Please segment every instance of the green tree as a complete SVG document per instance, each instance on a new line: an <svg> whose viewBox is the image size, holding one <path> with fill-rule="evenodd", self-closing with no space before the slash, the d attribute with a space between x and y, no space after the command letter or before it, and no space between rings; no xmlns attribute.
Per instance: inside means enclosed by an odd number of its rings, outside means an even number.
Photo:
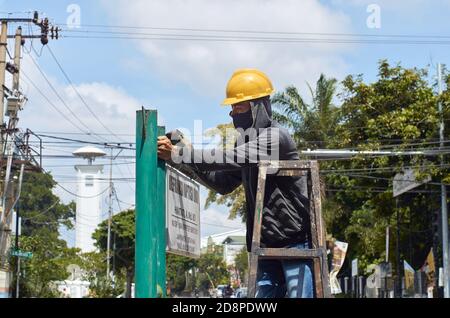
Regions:
<svg viewBox="0 0 450 318"><path fill-rule="evenodd" d="M40 298L59 297L60 295L56 290L52 283L56 281L61 281L66 279L70 276L66 268L71 264L77 262L77 249L68 248L66 242L59 239L57 233L53 233L43 228L39 233L32 236L28 236L21 238L21 249L33 252L33 258L21 262L23 277L20 281L20 293L21 297L36 297Z"/></svg>
<svg viewBox="0 0 450 318"><path fill-rule="evenodd" d="M193 270L196 266L197 260L192 258L187 257L168 253L166 261L167 271L166 270L167 277L167 281L168 287L172 295L173 294L179 293L188 288L186 287L186 274L189 270Z"/></svg>
<svg viewBox="0 0 450 318"><path fill-rule="evenodd" d="M63 225L68 229L72 229L73 225L71 221L75 215L75 204L73 201L66 205L61 202L59 198L51 191L57 185L50 173L45 173L29 172L24 175L20 200L20 214L22 218L22 235L27 236L32 236L44 226L54 232L58 231L60 226Z"/></svg>
<svg viewBox="0 0 450 318"><path fill-rule="evenodd" d="M243 247L239 253L235 256L235 264L237 271L238 271L240 280L245 283L247 281L246 276L247 278L248 268L248 255L247 248Z"/></svg>
<svg viewBox="0 0 450 318"><path fill-rule="evenodd" d="M89 289L90 293L89 297L96 298L110 298L124 293L126 283L125 278L126 276L122 269L115 273L114 278L114 282L106 277L106 253L102 251L103 252L95 252L85 253L81 255L81 267L84 273L84 279L90 282Z"/></svg>
<svg viewBox="0 0 450 318"><path fill-rule="evenodd" d="M307 104L295 86L288 86L284 91L276 93L271 100L274 110L273 115L274 119L291 130L294 139L299 149L312 148L324 148L328 145L329 139L333 136L335 127L338 121L338 108L332 104L336 89L337 80L333 78L329 79L322 73L317 81L315 90L308 84L307 84L311 94L312 104Z"/></svg>
<svg viewBox="0 0 450 318"><path fill-rule="evenodd" d="M53 282L68 279L67 265L78 262L78 249L68 248L67 243L59 238L59 230L62 225L69 229L73 227L71 220L74 214L74 202L67 205L60 203L60 199L51 192L56 184L51 175L47 173L25 173L23 182L20 200L20 215L22 219L22 234L19 240L19 249L34 253L32 258L21 262L20 297L56 297L60 295L54 287ZM16 259L13 258L13 269L16 265ZM16 276L12 285L15 286Z"/></svg>
<svg viewBox="0 0 450 318"><path fill-rule="evenodd" d="M112 217L111 228L111 255L114 260L116 272L115 273L119 281L121 278L121 274L125 274L126 284L126 296L127 298L131 297L131 287L134 277L134 265L135 243L135 213L134 208L130 210L122 211ZM99 248L102 253L105 254L107 247L108 219L100 223L93 235L93 237L96 241L95 245ZM96 275L97 281L102 281L101 275L103 274L99 273ZM115 248L113 250L113 244L115 244ZM104 272L102 277L105 277Z"/></svg>
<svg viewBox="0 0 450 318"><path fill-rule="evenodd" d="M435 182L440 182L441 174L436 156L357 156L351 160L329 161L321 163L322 173L326 175L327 198L324 210L328 230L335 237L350 242L349 259L357 256L363 266L379 261L384 258L385 228L389 225L395 228L398 211L400 218L400 250L402 259L406 260L415 267L421 266L425 257L433 243L430 222L430 218L434 210L439 208L439 199L436 186L428 185L399 197L397 204L392 194L392 180L395 174L401 172L404 167L411 166L416 167L417 178L428 174L433 176ZM378 79L370 84L364 83L362 76L348 76L343 82L342 105L340 109L340 119L330 144L332 148L364 150L400 150L435 149L439 116L437 112L437 98L432 86L427 80L427 69L407 69L398 65L392 66L386 61L380 61ZM396 233L391 231L391 251L395 249ZM390 260L395 264L395 253L390 253Z"/></svg>
<svg viewBox="0 0 450 318"><path fill-rule="evenodd" d="M213 245L208 252L201 255L197 262L197 267L200 273L207 277L203 278L203 282L209 281L209 284L204 283L203 287L212 288L216 287L220 284L224 284L228 283L229 279L229 274L223 257L223 253L217 253L220 249L217 245Z"/></svg>

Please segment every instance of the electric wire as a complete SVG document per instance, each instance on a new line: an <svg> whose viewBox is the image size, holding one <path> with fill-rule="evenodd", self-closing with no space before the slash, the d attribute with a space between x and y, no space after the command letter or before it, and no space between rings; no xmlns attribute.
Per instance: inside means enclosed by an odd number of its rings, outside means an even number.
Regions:
<svg viewBox="0 0 450 318"><path fill-rule="evenodd" d="M76 128L81 131L83 131L83 129L81 128L73 121L62 112L60 111L58 107L54 105L54 104L37 86L22 70L21 72L25 77L27 80L36 90L48 103L54 110L58 113L66 120L72 125Z"/></svg>
<svg viewBox="0 0 450 318"><path fill-rule="evenodd" d="M98 123L107 131L119 139L121 139L104 124L97 115L87 103L83 97L76 88L72 81L69 77L67 73L62 66L56 57L49 45L46 45L48 50L53 58L53 59L64 76L67 81L83 104L88 110Z"/></svg>
<svg viewBox="0 0 450 318"><path fill-rule="evenodd" d="M34 215L30 217L22 217L22 220L31 220L41 216L48 212L60 202L60 199L57 199L53 204L42 212L41 212L38 214Z"/></svg>
<svg viewBox="0 0 450 318"><path fill-rule="evenodd" d="M127 143L117 143L117 145L112 144L106 141L107 142L96 142L81 140L68 138L55 136L44 134L36 134L37 136L42 137L53 139L76 142L84 144L91 144L105 146L128 150L136 150L136 148L128 147L124 147L120 145L124 144L129 144Z"/></svg>
<svg viewBox="0 0 450 318"><path fill-rule="evenodd" d="M309 32L287 31L271 30L273 31L263 30L225 29L203 28L193 28L171 27L138 26L122 25L89 24L83 24L81 28L105 28L128 29L156 30L175 31L205 32L235 33L265 34L306 35L317 35L355 37L386 37L397 38L401 37L408 38L450 38L450 36L442 35L425 35L407 34L382 34L360 33L348 33L326 32ZM58 24L64 24L63 22Z"/></svg>
<svg viewBox="0 0 450 318"><path fill-rule="evenodd" d="M31 60L39 72L51 89L61 102L62 104L78 122L78 123L86 129L86 131L80 130L84 132L89 132L92 136L100 140L102 140L102 138L98 136L91 132L89 127L79 118L65 101L50 81L39 65L35 60L32 55L33 54L29 54L29 56Z"/></svg>
<svg viewBox="0 0 450 318"><path fill-rule="evenodd" d="M285 43L298 44L306 44L304 43L313 44L368 44L391 45L450 45L450 41L386 41L376 40L372 41L368 40L343 40L321 39L272 40L246 39L222 39L186 38L174 38L152 37L134 37L126 36L128 37L112 36L71 36L63 35L64 38L87 39L94 39L98 40L100 39L139 40L162 41L198 41L222 43L227 42L242 42L249 43L253 42L256 43L275 44Z"/></svg>
<svg viewBox="0 0 450 318"><path fill-rule="evenodd" d="M75 197L80 198L85 198L85 199L98 197L105 193L109 188L109 187L105 189L99 193L91 196L82 196L72 192L58 183L56 183L56 185L66 192L70 194Z"/></svg>

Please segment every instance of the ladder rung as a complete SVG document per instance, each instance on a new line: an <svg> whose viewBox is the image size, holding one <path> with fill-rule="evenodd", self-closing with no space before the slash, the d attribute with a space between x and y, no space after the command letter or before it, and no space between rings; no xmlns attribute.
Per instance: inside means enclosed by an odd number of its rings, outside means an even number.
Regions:
<svg viewBox="0 0 450 318"><path fill-rule="evenodd" d="M306 249L284 248L259 248L252 252L258 256L258 257L263 258L293 258L308 259L319 258L324 255L324 249Z"/></svg>

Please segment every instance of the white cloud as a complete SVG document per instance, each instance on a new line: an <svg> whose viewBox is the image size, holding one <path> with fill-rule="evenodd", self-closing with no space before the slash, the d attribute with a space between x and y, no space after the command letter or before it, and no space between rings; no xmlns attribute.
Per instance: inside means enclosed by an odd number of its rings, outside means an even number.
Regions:
<svg viewBox="0 0 450 318"><path fill-rule="evenodd" d="M315 82L321 72L338 77L344 74L347 66L339 54L350 48L340 44L319 44L303 43L291 44L281 43L225 42L146 40L136 40L135 44L146 56L153 71L157 71L163 81L186 83L199 94L213 96L219 100L223 97L225 85L234 69L245 67L256 67L266 72L272 79L278 90L291 83L305 88L305 81ZM338 10L332 11L317 0L272 0L251 0L245 1L229 0L225 1L215 0L170 1L164 0L147 1L143 0L130 1L120 0L102 1L115 24L123 25L207 29L248 30L301 32L343 33L350 31L350 19ZM163 30L135 30L136 33L168 33ZM271 37L289 37L290 35L270 34L256 36ZM178 31L174 33L192 34L197 32L191 31ZM245 35L241 33L222 33L222 35ZM297 37L306 37L306 35L297 35Z"/></svg>
<svg viewBox="0 0 450 318"><path fill-rule="evenodd" d="M409 13L412 11L422 10L427 7L432 3L428 0L398 0L394 1L390 0L332 0L332 3L337 6L344 5L349 5L362 7L366 7L371 4L378 4L381 8L383 10L395 11L400 12ZM436 5L438 6L442 4L446 5L450 4L450 0L435 0L432 5Z"/></svg>
<svg viewBox="0 0 450 318"><path fill-rule="evenodd" d="M29 100L20 114L20 128L28 128L35 132L45 132L82 133L53 108L50 104L35 88L31 83L29 78L54 105L84 131L90 130L98 134L110 134L95 118L86 107L71 86L62 83L46 71L46 65L40 65L52 85L71 110L81 120L82 124L74 118L50 88L28 55L24 55L22 66L23 75L21 82L22 91ZM103 124L119 136L101 135L97 138L85 135L64 135L51 133L56 136L97 142L102 141L118 142L123 141L134 142L135 124L135 111L140 108L142 104L120 87L115 87L103 82L92 82L90 83L75 84L75 88ZM62 144L60 140L58 144L45 142L43 152L44 156L43 165L45 170L51 171L57 181L72 192L76 192L75 173L72 165L82 163L83 159L69 158L48 158L48 155L70 156L82 144ZM125 165L124 161L135 161L131 159L120 159L116 160L123 165L114 167L113 178L134 178L134 165ZM124 182L116 181L116 188L121 200L125 202L134 203L134 185L128 185ZM55 188L55 192L66 202L75 198L59 188ZM133 155L134 151L124 151L121 155ZM109 172L109 166L104 166L104 176ZM106 160L97 160L96 163L110 163ZM128 208L128 204L122 203L122 209ZM36 144L32 144L33 148L38 149ZM52 139L44 138L48 141L57 141ZM105 181L103 186L107 187L107 181ZM39 65L41 60L35 59ZM98 148L104 148L98 144ZM9 77L7 83L11 82Z"/></svg>
<svg viewBox="0 0 450 318"><path fill-rule="evenodd" d="M27 77L51 100L56 107L84 131L91 131L102 134L110 133L99 123L101 122L116 134L135 134L135 110L140 108L141 103L127 93L120 87L115 87L103 82L82 83L74 86L86 103L97 116L98 120L93 116L78 96L73 88L58 81L47 73L47 77L66 104L79 120L75 118L59 99L51 89L30 59L26 54L23 60L23 70L26 70L22 85L29 100L21 114L21 126L30 128L35 131L81 132L56 111L44 97L32 86ZM110 140L118 138L109 136L104 138ZM46 67L40 67L45 71Z"/></svg>

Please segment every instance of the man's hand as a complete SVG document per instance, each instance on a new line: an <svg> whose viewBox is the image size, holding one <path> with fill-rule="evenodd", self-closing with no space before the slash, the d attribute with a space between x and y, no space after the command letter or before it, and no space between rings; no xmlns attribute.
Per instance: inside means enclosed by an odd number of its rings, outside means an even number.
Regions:
<svg viewBox="0 0 450 318"><path fill-rule="evenodd" d="M158 139L157 144L158 148L157 153L159 158L163 160L167 161L171 159L172 152L174 151L174 147L169 139L165 136L159 136Z"/></svg>

